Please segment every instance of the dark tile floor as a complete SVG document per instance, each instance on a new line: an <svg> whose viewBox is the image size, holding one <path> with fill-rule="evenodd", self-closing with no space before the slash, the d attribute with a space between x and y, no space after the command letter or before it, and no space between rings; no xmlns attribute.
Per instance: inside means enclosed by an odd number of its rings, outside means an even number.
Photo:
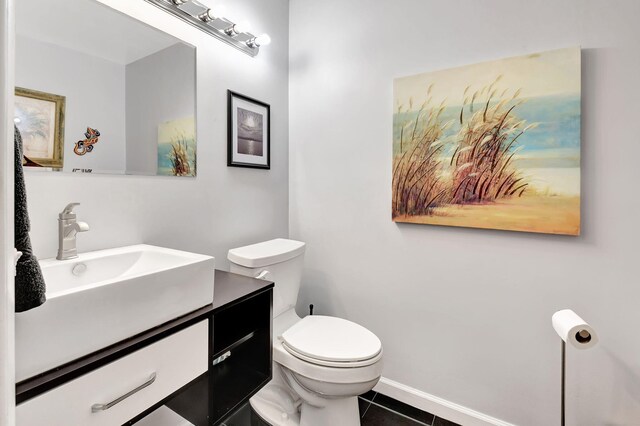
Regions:
<svg viewBox="0 0 640 426"><path fill-rule="evenodd" d="M435 416L434 415L398 401L385 395L372 391L360 396L359 400L362 426L460 426L460 425Z"/></svg>
<svg viewBox="0 0 640 426"><path fill-rule="evenodd" d="M371 391L359 397L359 403L362 426L461 426L457 424L435 416L431 414L408 405L387 396ZM254 413L249 404L246 404L227 420L223 422L221 426L269 426Z"/></svg>

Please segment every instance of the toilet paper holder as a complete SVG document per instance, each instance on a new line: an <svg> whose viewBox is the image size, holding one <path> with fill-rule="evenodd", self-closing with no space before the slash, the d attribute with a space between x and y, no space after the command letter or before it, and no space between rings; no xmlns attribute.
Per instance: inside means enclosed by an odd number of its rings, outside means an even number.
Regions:
<svg viewBox="0 0 640 426"><path fill-rule="evenodd" d="M573 311L569 309L565 309L554 313L552 317L552 324L554 329L561 339L561 354L562 358L561 375L561 426L565 426L565 422L566 412L565 408L566 382L566 350L567 342L578 349L589 349L597 344L598 339L593 328Z"/></svg>

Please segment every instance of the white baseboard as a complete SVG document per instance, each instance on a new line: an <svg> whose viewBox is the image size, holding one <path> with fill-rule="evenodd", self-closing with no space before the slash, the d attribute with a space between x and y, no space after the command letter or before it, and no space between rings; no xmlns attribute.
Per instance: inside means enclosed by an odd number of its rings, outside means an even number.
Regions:
<svg viewBox="0 0 640 426"><path fill-rule="evenodd" d="M476 411L460 405L410 387L386 378L382 377L373 390L407 404L464 426L516 426L512 424Z"/></svg>

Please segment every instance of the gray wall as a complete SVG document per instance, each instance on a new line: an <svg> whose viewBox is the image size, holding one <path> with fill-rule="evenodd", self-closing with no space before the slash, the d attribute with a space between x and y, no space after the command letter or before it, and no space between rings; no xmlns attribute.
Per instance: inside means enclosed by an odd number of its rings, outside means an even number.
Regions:
<svg viewBox="0 0 640 426"><path fill-rule="evenodd" d="M125 69L123 65L53 44L20 36L16 40L16 86L66 96L64 152L64 170L70 172L74 168L88 168L96 170L122 172L125 166ZM93 151L83 156L76 155L73 150L76 141L85 139L84 134L88 126L97 129L101 132L101 136Z"/></svg>
<svg viewBox="0 0 640 426"><path fill-rule="evenodd" d="M559 425L560 341L551 326L551 314L560 308L571 307L589 321L601 335L600 345L590 351L569 350L567 425L638 425L640 417L640 340L634 336L640 320L640 287L637 274L639 201L637 188L640 122L639 47L640 1L573 0L507 1L364 0L338 1L292 0L290 37L291 237L308 242L300 311L313 302L319 313L337 314L361 323L381 337L385 348L384 377L518 425ZM583 47L583 235L577 238L392 223L390 207L391 194L392 80L397 77L510 56L579 45Z"/></svg>
<svg viewBox="0 0 640 426"><path fill-rule="evenodd" d="M288 235L288 1L240 0L229 6L230 13L249 20L258 32L269 32L274 42L262 51L258 57L252 58L220 42L147 3L127 0L106 0L102 2L128 13L197 47L198 101L198 177L194 179L130 176L73 175L54 173L32 173L27 176L29 211L32 221L32 239L36 255L41 258L55 256L57 243L57 214L70 200L82 203L77 209L78 219L90 223L91 231L78 235L78 247L80 252L143 242L214 255L218 266L227 269L226 252L230 248L259 240ZM272 167L270 171L226 167L226 115L227 89L232 89L272 104Z"/></svg>
<svg viewBox="0 0 640 426"><path fill-rule="evenodd" d="M131 63L126 66L126 134L128 143L126 148L126 169L128 173L156 174L157 168L158 134L158 125L164 122L189 117L195 116L196 88L195 50L191 47L183 44L177 44Z"/></svg>

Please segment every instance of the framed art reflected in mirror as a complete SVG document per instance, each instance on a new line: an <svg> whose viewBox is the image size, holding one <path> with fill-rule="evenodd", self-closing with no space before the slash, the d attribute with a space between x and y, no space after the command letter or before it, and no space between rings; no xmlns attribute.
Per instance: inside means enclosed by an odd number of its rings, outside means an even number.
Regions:
<svg viewBox="0 0 640 426"><path fill-rule="evenodd" d="M228 95L228 166L270 169L270 105L229 90Z"/></svg>
<svg viewBox="0 0 640 426"><path fill-rule="evenodd" d="M59 95L23 88L15 87L15 102L14 121L22 136L25 166L63 168L63 154L65 114L65 97Z"/></svg>

